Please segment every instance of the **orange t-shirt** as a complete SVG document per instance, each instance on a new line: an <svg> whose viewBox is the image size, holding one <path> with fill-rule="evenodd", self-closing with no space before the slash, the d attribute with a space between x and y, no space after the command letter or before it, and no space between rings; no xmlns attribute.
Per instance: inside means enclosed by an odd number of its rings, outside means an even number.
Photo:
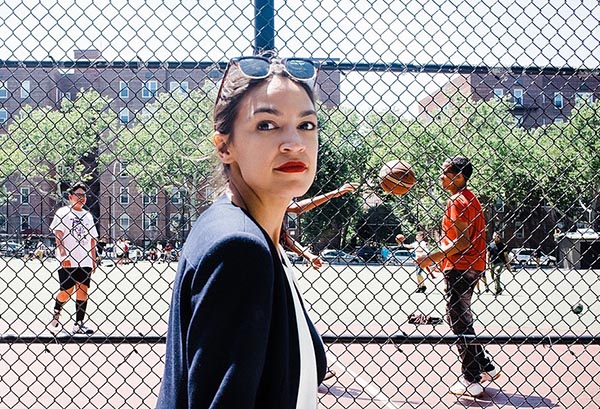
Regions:
<svg viewBox="0 0 600 409"><path fill-rule="evenodd" d="M481 205L479 201L471 191L465 189L451 196L447 202L445 214L442 221L442 238L441 242L442 246L457 239L457 232L453 225L457 221L467 222L469 226L468 231L471 244L466 250L461 253L449 256L443 259L440 266L442 271L451 270L466 270L485 271L485 265L486 247L485 224L485 219Z"/></svg>

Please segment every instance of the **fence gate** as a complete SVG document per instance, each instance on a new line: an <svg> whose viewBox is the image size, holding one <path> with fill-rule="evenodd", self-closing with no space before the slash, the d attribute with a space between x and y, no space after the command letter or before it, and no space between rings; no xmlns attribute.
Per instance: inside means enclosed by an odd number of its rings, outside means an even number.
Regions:
<svg viewBox="0 0 600 409"><path fill-rule="evenodd" d="M162 377L169 305L180 249L197 217L215 200L211 162L212 103L229 58L275 48L280 55L313 58L321 67L316 86L320 99L320 149L318 177L306 198L334 191L334 198L308 213L290 212L286 221L289 234L325 261L319 270L293 256L305 300L326 344L329 366L337 375L321 384L318 394L321 408L507 407L599 408L600 297L600 157L600 4L594 0L512 2L452 1L217 2L169 1L92 2L31 0L0 2L0 352L0 408L154 408ZM439 245L441 222L448 195L440 186L441 163L457 154L469 157L475 169L468 183L481 202L486 217L486 241L492 244L494 232L506 246L509 265L490 263L471 300L477 336L455 335L446 321L445 282L440 272L418 274L413 243L426 241L432 252ZM72 336L76 298L65 304L60 324L70 332L55 335L48 330L59 285L51 223L57 210L65 204L67 186L80 179L89 186L87 204L104 251L100 268L92 276L85 324L96 331L92 336ZM462 372L457 348L480 343L502 374L474 401L447 394ZM399 159L411 163L417 182L406 195L384 194L378 172L386 162ZM399 233L406 237L402 246L394 240Z"/></svg>

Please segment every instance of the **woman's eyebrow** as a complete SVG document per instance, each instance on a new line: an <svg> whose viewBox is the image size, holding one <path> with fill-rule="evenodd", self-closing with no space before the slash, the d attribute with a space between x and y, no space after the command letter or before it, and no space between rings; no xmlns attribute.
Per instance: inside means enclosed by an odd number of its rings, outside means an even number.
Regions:
<svg viewBox="0 0 600 409"><path fill-rule="evenodd" d="M274 108L268 107L258 107L253 111L253 115L256 115L261 113L265 113L274 115L279 116L283 114L278 110ZM315 117L317 114L315 110L307 110L302 112L301 112L299 116L302 117L314 115Z"/></svg>

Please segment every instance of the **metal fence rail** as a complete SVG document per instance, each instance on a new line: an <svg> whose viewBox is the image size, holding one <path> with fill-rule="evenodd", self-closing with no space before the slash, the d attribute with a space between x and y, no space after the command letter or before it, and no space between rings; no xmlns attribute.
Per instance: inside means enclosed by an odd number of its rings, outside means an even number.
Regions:
<svg viewBox="0 0 600 409"><path fill-rule="evenodd" d="M319 387L319 403L322 408L495 407L599 407L600 303L600 58L600 4L595 0L535 2L428 1L248 2L116 2L101 0L88 4L43 1L0 2L0 216L0 408L155 407L162 374L171 290L181 249L193 224L216 198L212 177L212 106L229 58L277 49L280 56L310 57L321 66L315 87L319 97L320 146L318 175L306 198L337 190L350 181L360 187L306 213L286 215L287 232L326 262L319 271L291 253L310 314L326 345L328 365L337 374ZM470 157L476 169L469 184L484 206L488 244L496 231L509 250L511 270L504 269L496 284L489 265L471 300L477 335L455 335L446 320L446 284L441 273L418 279L413 249L395 242L400 233L412 244L420 231L433 250L439 245L441 221L448 196L439 185L441 162L457 153ZM51 220L64 201L69 184L82 179L89 185L88 208L104 247L102 264L92 277L85 322L96 331L89 338L48 332L58 286ZM456 346L481 344L503 373L476 403L447 394L462 372ZM416 185L404 196L385 194L380 185L380 168L395 158L409 162L416 174ZM74 300L66 302L61 320L69 330L76 316ZM119 253L126 242L130 256Z"/></svg>

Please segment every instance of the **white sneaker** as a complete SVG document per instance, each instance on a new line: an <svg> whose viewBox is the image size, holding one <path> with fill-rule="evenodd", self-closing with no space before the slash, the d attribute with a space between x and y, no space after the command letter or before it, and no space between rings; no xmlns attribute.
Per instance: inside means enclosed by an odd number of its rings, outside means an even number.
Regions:
<svg viewBox="0 0 600 409"><path fill-rule="evenodd" d="M73 329L72 333L75 335L79 334L86 335L92 335L94 332L94 330L90 328L85 326L86 325L82 322L76 322L73 327Z"/></svg>
<svg viewBox="0 0 600 409"><path fill-rule="evenodd" d="M482 372L481 375L481 381L484 382L491 382L497 379L501 376L501 372L498 368L494 367L494 369L487 371Z"/></svg>
<svg viewBox="0 0 600 409"><path fill-rule="evenodd" d="M466 380L462 375L459 379L459 381L450 388L450 393L460 396L464 396L479 397L483 394L484 390L483 386L478 382L470 382Z"/></svg>
<svg viewBox="0 0 600 409"><path fill-rule="evenodd" d="M51 322L47 325L48 330L49 330L54 333L58 333L61 329L60 320L60 312L54 312L53 318Z"/></svg>

